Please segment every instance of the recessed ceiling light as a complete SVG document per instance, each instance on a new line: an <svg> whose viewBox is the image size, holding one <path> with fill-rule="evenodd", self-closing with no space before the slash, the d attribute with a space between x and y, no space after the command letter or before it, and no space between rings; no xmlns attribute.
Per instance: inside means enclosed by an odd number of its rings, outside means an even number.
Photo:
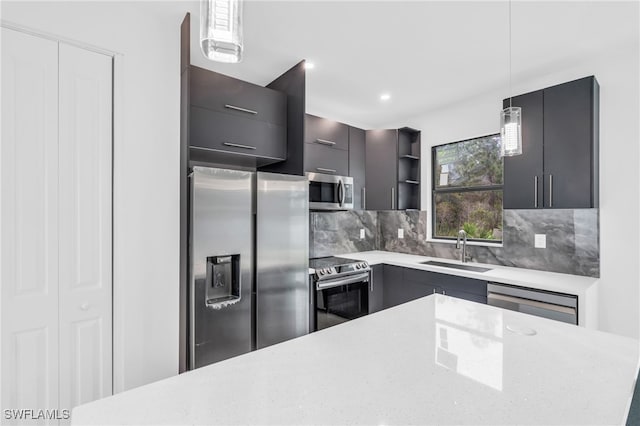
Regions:
<svg viewBox="0 0 640 426"><path fill-rule="evenodd" d="M315 64L311 62L305 62L305 69L313 69L315 68Z"/></svg>
<svg viewBox="0 0 640 426"><path fill-rule="evenodd" d="M390 99L391 97L391 95L387 93L385 93L380 95L380 100L382 101L386 101Z"/></svg>

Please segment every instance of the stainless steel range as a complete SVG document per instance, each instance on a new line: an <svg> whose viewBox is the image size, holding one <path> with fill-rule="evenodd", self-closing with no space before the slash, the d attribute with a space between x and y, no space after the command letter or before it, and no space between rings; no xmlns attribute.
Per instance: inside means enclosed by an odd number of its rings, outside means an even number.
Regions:
<svg viewBox="0 0 640 426"><path fill-rule="evenodd" d="M309 266L315 270L313 277L314 297L310 322L312 330L321 330L367 314L369 310L369 296L370 268L367 262L352 259L337 257L326 257L310 259Z"/></svg>

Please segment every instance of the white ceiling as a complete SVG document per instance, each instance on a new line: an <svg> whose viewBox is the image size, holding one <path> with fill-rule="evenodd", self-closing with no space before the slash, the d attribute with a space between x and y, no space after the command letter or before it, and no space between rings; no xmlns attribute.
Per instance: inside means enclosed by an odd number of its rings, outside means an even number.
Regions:
<svg viewBox="0 0 640 426"><path fill-rule="evenodd" d="M239 64L224 64L207 61L199 51L199 2L172 3L179 13L192 12L191 59L193 64L261 85L266 85L303 58L316 64L316 68L307 72L307 111L365 128L402 126L406 119L489 92L504 89L504 96L508 91L508 1L443 2L319 1L244 1L244 60ZM638 2L529 2L513 1L512 8L513 81L519 81L566 66L577 60L638 43L639 33ZM382 103L378 96L385 91L391 94L392 100Z"/></svg>

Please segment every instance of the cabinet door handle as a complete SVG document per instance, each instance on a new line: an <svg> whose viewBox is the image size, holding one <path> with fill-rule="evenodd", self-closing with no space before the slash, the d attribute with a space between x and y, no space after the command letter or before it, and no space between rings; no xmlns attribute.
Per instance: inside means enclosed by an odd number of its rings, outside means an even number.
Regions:
<svg viewBox="0 0 640 426"><path fill-rule="evenodd" d="M252 110L236 106L228 104L225 104L224 107L230 109L255 115L259 112Z"/></svg>
<svg viewBox="0 0 640 426"><path fill-rule="evenodd" d="M366 189L364 186L362 189L362 197L361 204L363 209L366 209Z"/></svg>
<svg viewBox="0 0 640 426"><path fill-rule="evenodd" d="M325 145L332 146L336 144L336 142L328 140L320 139L316 139L316 141L314 142Z"/></svg>
<svg viewBox="0 0 640 426"><path fill-rule="evenodd" d="M553 207L553 175L550 174L549 177L549 207Z"/></svg>
<svg viewBox="0 0 640 426"><path fill-rule="evenodd" d="M251 146L239 144L228 142L224 142L223 145L231 147L241 148L244 149L255 150L256 148L255 146Z"/></svg>
<svg viewBox="0 0 640 426"><path fill-rule="evenodd" d="M534 178L534 207L537 208L538 208L538 178L537 174Z"/></svg>
<svg viewBox="0 0 640 426"><path fill-rule="evenodd" d="M331 173L335 173L336 171L335 169L331 169L327 168L317 167L316 170L323 172Z"/></svg>
<svg viewBox="0 0 640 426"><path fill-rule="evenodd" d="M395 208L395 188L393 187L391 187L391 209L394 210Z"/></svg>
<svg viewBox="0 0 640 426"><path fill-rule="evenodd" d="M370 285L370 292L373 292L374 290L374 273L372 268L370 271L370 281L369 279Z"/></svg>

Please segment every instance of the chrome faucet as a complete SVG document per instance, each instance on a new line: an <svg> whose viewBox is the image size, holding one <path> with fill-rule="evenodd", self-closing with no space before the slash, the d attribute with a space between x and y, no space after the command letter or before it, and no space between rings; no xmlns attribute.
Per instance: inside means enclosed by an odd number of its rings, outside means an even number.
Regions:
<svg viewBox="0 0 640 426"><path fill-rule="evenodd" d="M468 257L467 259L466 249L467 237L467 233L462 229L458 232L456 244L456 249L460 249L460 242L462 238L462 246L461 261L466 264Z"/></svg>

